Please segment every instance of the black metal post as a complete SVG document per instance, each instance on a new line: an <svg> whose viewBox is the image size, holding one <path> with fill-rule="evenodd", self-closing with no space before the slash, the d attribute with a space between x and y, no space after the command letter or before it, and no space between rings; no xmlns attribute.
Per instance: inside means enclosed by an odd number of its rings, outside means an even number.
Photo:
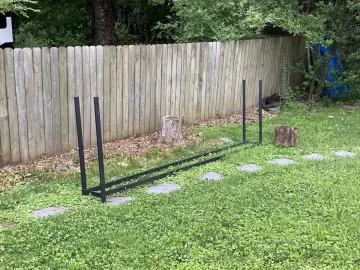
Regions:
<svg viewBox="0 0 360 270"><path fill-rule="evenodd" d="M106 202L105 181L104 167L103 154L102 140L101 129L100 113L99 104L99 98L94 96L95 121L96 125L97 144L98 156L99 174L100 178L100 182L101 200L103 203Z"/></svg>
<svg viewBox="0 0 360 270"><path fill-rule="evenodd" d="M86 174L85 164L84 153L83 136L82 131L82 125L81 121L80 106L79 97L74 97L75 111L77 129L78 143L78 147L80 166L81 177L82 189L82 194L85 195L89 195L89 191L86 191L87 187Z"/></svg>
<svg viewBox="0 0 360 270"><path fill-rule="evenodd" d="M243 87L242 100L243 102L242 106L242 110L243 126L242 125L243 131L243 144L246 144L246 80L243 80Z"/></svg>
<svg viewBox="0 0 360 270"><path fill-rule="evenodd" d="M262 99L263 95L263 87L262 80L259 80L259 143L261 146L262 142L262 127L263 123L262 114L263 103Z"/></svg>

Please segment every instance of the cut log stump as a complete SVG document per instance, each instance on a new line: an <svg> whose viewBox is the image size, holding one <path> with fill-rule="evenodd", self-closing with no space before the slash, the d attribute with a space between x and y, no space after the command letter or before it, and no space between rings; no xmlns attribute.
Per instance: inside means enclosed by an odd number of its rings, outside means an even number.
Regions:
<svg viewBox="0 0 360 270"><path fill-rule="evenodd" d="M162 125L161 138L160 138L162 142L169 143L181 141L183 140L183 137L181 131L181 123L179 117L169 116L164 116L162 120Z"/></svg>
<svg viewBox="0 0 360 270"><path fill-rule="evenodd" d="M276 126L275 131L275 136L274 141L275 145L286 146L288 147L297 145L296 144L297 137L299 130L299 128L290 126Z"/></svg>

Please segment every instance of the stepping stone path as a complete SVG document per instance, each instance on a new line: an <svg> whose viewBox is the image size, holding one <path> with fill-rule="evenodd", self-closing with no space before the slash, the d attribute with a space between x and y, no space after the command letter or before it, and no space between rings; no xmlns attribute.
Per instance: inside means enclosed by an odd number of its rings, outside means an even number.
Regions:
<svg viewBox="0 0 360 270"><path fill-rule="evenodd" d="M171 183L163 183L161 184L152 186L147 188L147 192L152 193L159 194L163 194L172 192L183 188L179 185ZM68 210L67 208L63 207L50 207L36 210L31 212L34 217L46 217L62 213ZM245 164L240 166L236 166L236 170L237 169L244 172L254 172L263 169L255 164ZM202 178L204 180L215 181L220 181L224 176L214 171L210 171L203 175ZM131 197L113 197L108 200L107 204L116 205L123 204L134 199ZM282 165L299 164L299 162L286 158L280 158L268 161L268 163L273 164ZM334 154L340 157L355 157L356 153L351 152L343 150L339 150ZM326 158L326 157L320 154L309 154L301 156L306 159L317 160L322 160ZM0 231L3 230L10 229L14 226L11 224L0 224ZM226 138L220 138L220 141L227 143L233 143L232 139ZM120 163L118 164L125 167L129 165L126 163Z"/></svg>
<svg viewBox="0 0 360 270"><path fill-rule="evenodd" d="M134 198L131 197L113 197L107 200L107 204L116 205L122 204L130 201Z"/></svg>
<svg viewBox="0 0 360 270"><path fill-rule="evenodd" d="M45 217L55 215L67 211L67 208L63 207L50 207L48 208L44 208L36 210L32 212L32 215L36 217Z"/></svg>
<svg viewBox="0 0 360 270"><path fill-rule="evenodd" d="M202 177L203 180L218 181L222 179L223 177L222 175L216 172L209 172L204 175Z"/></svg>
<svg viewBox="0 0 360 270"><path fill-rule="evenodd" d="M244 165L235 167L237 168L237 169L242 171L245 172L255 172L262 169L261 168L261 167L258 166L254 164L246 164Z"/></svg>
<svg viewBox="0 0 360 270"><path fill-rule="evenodd" d="M326 158L322 155L318 154L310 154L309 155L305 155L302 157L306 159L317 160L322 160Z"/></svg>
<svg viewBox="0 0 360 270"><path fill-rule="evenodd" d="M147 190L147 192L151 193L155 193L157 194L161 193L163 194L168 193L181 189L181 186L177 185L178 184L168 183L163 183L161 184L149 187Z"/></svg>
<svg viewBox="0 0 360 270"><path fill-rule="evenodd" d="M338 151L334 154L340 157L355 157L356 155L355 153L343 150L339 150L341 151Z"/></svg>
<svg viewBox="0 0 360 270"><path fill-rule="evenodd" d="M234 143L234 141L228 138L221 138L219 139L221 142L228 143Z"/></svg>
<svg viewBox="0 0 360 270"><path fill-rule="evenodd" d="M278 159L268 161L268 163L280 165L287 166L285 165L296 164L300 163L293 160L285 158L280 158Z"/></svg>

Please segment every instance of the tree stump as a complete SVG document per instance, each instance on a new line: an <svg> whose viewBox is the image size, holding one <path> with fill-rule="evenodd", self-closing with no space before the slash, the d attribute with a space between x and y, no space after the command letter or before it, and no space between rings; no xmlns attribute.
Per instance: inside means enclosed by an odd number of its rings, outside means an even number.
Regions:
<svg viewBox="0 0 360 270"><path fill-rule="evenodd" d="M274 141L275 145L288 146L294 146L296 145L296 141L299 130L299 128L290 126L276 126L275 131L275 136Z"/></svg>
<svg viewBox="0 0 360 270"><path fill-rule="evenodd" d="M183 139L181 131L181 123L179 117L168 116L164 116L162 120L162 125L161 140L165 142L166 143L170 143L174 141L180 141Z"/></svg>

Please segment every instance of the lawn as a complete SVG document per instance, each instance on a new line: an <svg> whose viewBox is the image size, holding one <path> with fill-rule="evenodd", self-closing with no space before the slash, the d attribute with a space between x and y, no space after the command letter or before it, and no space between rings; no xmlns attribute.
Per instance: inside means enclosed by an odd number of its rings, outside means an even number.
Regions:
<svg viewBox="0 0 360 270"><path fill-rule="evenodd" d="M131 202L116 206L101 204L97 198L81 195L79 174L46 175L27 184L18 186L0 196L0 224L14 224L13 229L0 230L0 268L51 269L360 269L360 170L359 166L360 148L360 109L352 113L345 112L341 104L329 108L317 107L310 111L298 105L278 117L264 120L264 145L246 149L240 147L227 151L224 160L187 171L162 181L176 183L182 186L181 190L165 195L148 194L144 186L121 193L134 198ZM133 172L207 149L221 137L228 137L234 140L241 140L241 125L231 124L219 127L198 127L205 138L203 145L190 145L184 148L178 148L171 154L159 151L148 151L143 158L129 160L124 157L111 157L106 160L106 173L109 178ZM297 145L294 149L273 146L273 131L276 124L294 125L300 128ZM33 218L30 211L40 208L60 205L67 207L67 212L47 218ZM288 157L301 163L288 166L269 165L267 161L278 157ZM246 173L236 170L235 165L255 163L263 169L254 173ZM216 182L204 181L200 176L209 171L216 171L224 175L224 180ZM333 155L336 150L346 150L359 154L353 158L343 158ZM318 161L304 160L301 155L316 153L326 156L325 160ZM93 184L97 181L96 163L89 170L89 179ZM249 139L257 140L257 124L249 126ZM118 163L125 159L132 165L120 170Z"/></svg>

